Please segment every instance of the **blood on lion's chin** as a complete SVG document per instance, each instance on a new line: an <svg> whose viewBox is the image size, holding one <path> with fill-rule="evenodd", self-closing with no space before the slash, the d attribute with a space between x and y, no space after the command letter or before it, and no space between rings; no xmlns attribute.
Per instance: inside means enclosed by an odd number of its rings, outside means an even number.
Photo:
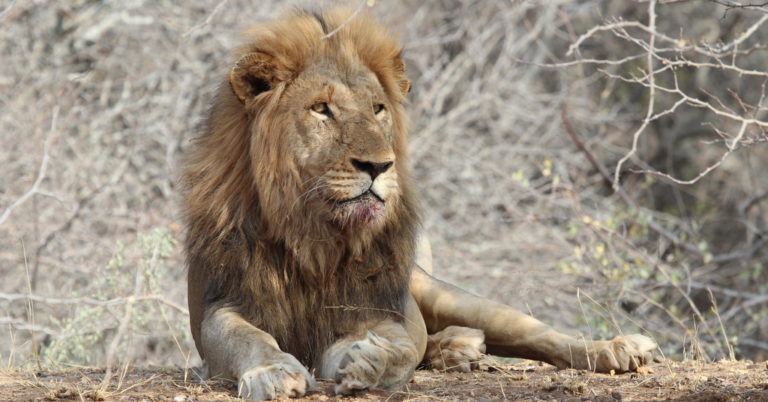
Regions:
<svg viewBox="0 0 768 402"><path fill-rule="evenodd" d="M372 195L366 194L358 198L340 203L336 203L333 207L333 219L334 223L343 229L375 229L381 228L385 224L386 210L386 206L384 202Z"/></svg>

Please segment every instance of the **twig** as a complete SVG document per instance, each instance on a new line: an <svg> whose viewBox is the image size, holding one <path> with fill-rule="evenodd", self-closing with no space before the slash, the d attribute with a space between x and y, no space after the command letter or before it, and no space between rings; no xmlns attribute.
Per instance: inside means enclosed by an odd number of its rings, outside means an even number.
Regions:
<svg viewBox="0 0 768 402"><path fill-rule="evenodd" d="M85 196L79 200L75 209L71 215L58 227L49 232L37 248L35 254L31 278L31 287L30 294L36 290L37 279L40 266L41 255L46 249L57 235L70 229L73 224L80 218L86 206L106 189L119 182L126 172L129 166L129 162L126 158L110 179L100 185L94 189Z"/></svg>
<svg viewBox="0 0 768 402"><path fill-rule="evenodd" d="M32 293L32 286L27 255L26 248L22 239L21 244L24 260L24 266L28 292ZM35 326L36 322L35 317L35 303L31 300L27 300L27 313L32 326ZM32 340L33 348L32 346L33 355L39 370L41 367L39 356L39 350L37 346L37 341L33 336Z"/></svg>
<svg viewBox="0 0 768 402"><path fill-rule="evenodd" d="M646 116L641 125L633 134L632 147L618 162L614 171L613 186L614 184L614 191L618 191L620 178L621 168L626 161L636 153L640 136L650 122L651 117L654 115L654 106L656 90L654 67L654 53L656 37L656 11L655 13L656 0L650 0L648 8L649 18L649 22L648 27L650 36L647 54L647 75L649 91L649 97Z"/></svg>
<svg viewBox="0 0 768 402"><path fill-rule="evenodd" d="M614 183L609 172L597 159L594 155L584 144L580 139L571 125L567 115L568 113L567 106L564 106L561 110L561 118L566 132L577 147L587 158L595 169L597 169L604 181L608 187L614 187ZM624 194L623 190L620 189L620 195Z"/></svg>
<svg viewBox="0 0 768 402"><path fill-rule="evenodd" d="M763 193L751 197L739 206L739 210L741 215L745 215L747 211L751 209L754 206L758 204L762 201L768 198L768 191L764 191Z"/></svg>
<svg viewBox="0 0 768 402"><path fill-rule="evenodd" d="M678 292L685 300L688 304L695 317L698 317L699 321L703 324L707 333L712 339L716 339L717 337L714 331L698 308L695 302L691 298L689 294L683 289L672 279L672 275L669 273L664 264L657 264L658 270L665 278L669 285L678 291ZM722 350L720 350L720 351L722 355Z"/></svg>
<svg viewBox="0 0 768 402"><path fill-rule="evenodd" d="M729 354L728 358L732 361L735 361L735 355L734 350L728 338L726 330L718 310L717 301L713 294L711 289L707 288L708 295L709 295L712 306L712 311L717 318L722 335L724 341L728 350Z"/></svg>
<svg viewBox="0 0 768 402"><path fill-rule="evenodd" d="M0 20L1 22L4 18L10 11L15 5L17 0L12 0L8 6L0 12Z"/></svg>
<svg viewBox="0 0 768 402"><path fill-rule="evenodd" d="M229 0L221 0L216 6L212 12L200 23L195 25L182 35L183 37L187 37L196 31L205 26L209 24L212 20L226 4Z"/></svg>
<svg viewBox="0 0 768 402"><path fill-rule="evenodd" d="M15 328L20 330L24 330L34 332L39 332L54 336L58 336L59 335L58 331L46 326L29 323L29 322L21 319L10 317L0 317L0 325L9 325Z"/></svg>
<svg viewBox="0 0 768 402"><path fill-rule="evenodd" d="M113 374L115 354L122 338L130 329L130 325L133 313L133 309L136 297L138 297L141 291L143 272L143 267L140 263L136 269L134 284L133 295L128 297L125 304L124 314L119 323L117 330L108 347L106 353L106 371L103 379L100 385L101 390L106 391L110 384Z"/></svg>
<svg viewBox="0 0 768 402"><path fill-rule="evenodd" d="M716 47L691 44L678 38L674 38L657 31L655 26L646 25L637 21L617 21L603 25L594 27L579 37L576 42L571 45L565 56L570 56L579 49L582 43L593 36L597 33L607 31L619 35L623 34L627 38L644 47L647 53L650 49L654 53L660 50L643 44L643 42L626 34L625 28L635 28L643 31L652 36L654 40L658 40L672 45L674 49L668 49L668 51L684 52L691 51L706 56L718 59L730 55L732 51L754 34L761 25L768 21L767 19L761 18L734 41ZM649 9L651 4L657 1L649 1Z"/></svg>
<svg viewBox="0 0 768 402"><path fill-rule="evenodd" d="M51 142L55 132L59 113L59 108L57 105L53 110L50 128L45 140L43 150L43 155L38 174L31 188L27 192L6 208L2 215L0 215L0 226L4 223L13 210L25 202L32 196L37 193L42 182L45 177L49 160L49 151Z"/></svg>
<svg viewBox="0 0 768 402"><path fill-rule="evenodd" d="M613 181L613 179L605 166L601 164L591 151L585 146L576 133L571 125L567 116L567 110L565 107L561 113L564 126L566 132L579 149L582 151L593 166L601 175L603 179L619 196L628 206L634 208L638 207L634 200L626 192L620 185ZM671 232L654 221L650 221L647 226L674 244L681 246L700 257L702 256L701 250L695 245L684 241L678 236Z"/></svg>
<svg viewBox="0 0 768 402"><path fill-rule="evenodd" d="M727 144L728 150L722 155L720 159L700 172L698 175L691 179L687 180L677 179L670 174L654 170L641 169L643 170L634 169L630 170L634 173L643 173L657 176L678 184L684 185L688 185L696 183L702 178L721 165L725 160L735 149L735 147L744 135L747 125L747 121L743 122L737 135L731 143Z"/></svg>
<svg viewBox="0 0 768 402"><path fill-rule="evenodd" d="M186 315L189 314L188 310L182 306L176 303L157 295L149 295L122 297L106 300L100 300L87 297L63 298L46 297L32 294L8 293L0 293L0 298L9 301L24 300L28 300L46 304L57 304L61 305L80 304L86 304L106 307L124 304L128 302L153 301L164 304Z"/></svg>
<svg viewBox="0 0 768 402"><path fill-rule="evenodd" d="M713 68L736 73L743 76L768 77L768 73L761 71L742 68L736 65L736 55L745 54L756 48L764 48L759 43L745 50L739 50L749 39L754 37L768 21L768 13L749 26L731 42L715 45L699 45L680 38L674 38L657 31L655 6L658 1L650 0L648 6L648 25L635 21L612 21L590 29L573 41L566 53L567 56L578 55L576 60L543 66L550 67L565 67L586 64L606 65L623 65L640 55L630 56L617 60L583 59L578 51L584 42L601 32L610 32L619 37L642 48L646 57L646 70L643 76L628 78L597 69L611 78L642 85L648 89L649 96L645 117L633 134L631 148L616 164L612 180L615 191L618 191L622 166L637 153L639 141L650 122L672 113L683 104L705 108L717 116L739 122L740 128L732 140L725 140L728 150L720 159L690 180L679 179L667 173L649 169L643 170L632 170L633 173L643 173L658 176L675 183L683 185L695 183L720 166L744 139L749 126L768 127L768 121L762 120L755 116L748 117L734 112L713 95L715 104L686 94L679 86L674 71L676 67ZM656 98L659 93L679 96L672 106L661 112L654 113ZM672 77L675 83L674 88L669 88L656 84L656 74L672 71ZM686 51L715 59L713 61L693 61L683 56ZM647 42L628 33L629 28L642 30L650 36ZM762 7L762 4L745 5L734 1L714 1L732 8L747 6ZM667 48L660 48L656 46L657 41L672 45ZM669 52L673 52L678 55L675 59L662 55ZM660 62L664 66L654 70L654 62ZM743 110L752 105L747 105L739 98Z"/></svg>
<svg viewBox="0 0 768 402"><path fill-rule="evenodd" d="M334 35L342 29L358 15L364 8L368 0L361 0L358 6L355 10L349 17L349 18L342 23L330 32L322 36L321 39L328 39Z"/></svg>

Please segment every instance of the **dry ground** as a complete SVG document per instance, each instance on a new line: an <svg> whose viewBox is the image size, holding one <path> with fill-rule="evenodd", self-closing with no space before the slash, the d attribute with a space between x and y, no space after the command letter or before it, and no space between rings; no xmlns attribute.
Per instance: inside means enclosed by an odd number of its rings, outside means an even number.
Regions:
<svg viewBox="0 0 768 402"><path fill-rule="evenodd" d="M337 398L332 394L332 382L320 382L318 390L301 400L323 401L328 400L360 401L375 400L576 400L583 401L646 400L723 401L739 400L768 401L768 363L734 362L705 363L689 361L656 363L645 372L637 374L610 375L571 370L557 371L554 367L533 362L487 365L479 372L465 374L418 371L413 380L404 390L393 393L373 391L351 397ZM60 400L192 401L209 401L234 400L235 389L232 384L220 381L198 382L192 378L191 372L173 368L131 369L121 379L117 377L108 391L96 391L104 373L104 369L85 368L54 372L26 372L15 370L0 371L0 401Z"/></svg>

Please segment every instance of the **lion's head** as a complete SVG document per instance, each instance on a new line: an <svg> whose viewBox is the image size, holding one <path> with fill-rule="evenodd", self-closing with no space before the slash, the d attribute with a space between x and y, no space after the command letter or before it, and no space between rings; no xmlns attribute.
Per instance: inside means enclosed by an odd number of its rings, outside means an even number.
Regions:
<svg viewBox="0 0 768 402"><path fill-rule="evenodd" d="M262 240L284 242L308 268L321 270L335 259L332 250L347 249L350 254L362 254L377 236L391 235L407 226L409 232L416 221L409 174L406 167L406 124L402 104L409 87L399 46L392 36L366 15L353 16L351 10L337 9L322 14L301 12L275 22L260 25L245 34L247 44L239 48L227 82L220 90L204 135L189 157L184 177L187 187L187 214L191 221L208 221L202 230L213 231L220 239L245 237L250 245Z"/></svg>

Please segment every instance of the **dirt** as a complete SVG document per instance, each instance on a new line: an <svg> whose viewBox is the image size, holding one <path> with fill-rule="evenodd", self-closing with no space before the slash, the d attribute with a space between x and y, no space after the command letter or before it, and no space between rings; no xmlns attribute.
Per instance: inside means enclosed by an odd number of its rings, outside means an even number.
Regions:
<svg viewBox="0 0 768 402"><path fill-rule="evenodd" d="M393 393L375 390L348 397L340 398L333 395L333 382L320 381L316 390L300 400L315 401L368 401L375 400L404 401L467 400L476 401L515 400L628 401L635 400L730 401L738 400L768 401L768 362L759 363L726 361L715 363L689 361L656 363L638 373L624 374L598 374L580 370L557 370L553 367L533 362L483 365L480 371L469 373L448 373L421 370L416 372L413 381L402 390ZM60 371L42 371L0 370L0 401L82 400L131 401L218 401L235 400L236 389L232 383L223 381L199 381L193 378L193 372L177 368L132 368L116 374L107 389L99 388L106 370L97 368L79 368Z"/></svg>

